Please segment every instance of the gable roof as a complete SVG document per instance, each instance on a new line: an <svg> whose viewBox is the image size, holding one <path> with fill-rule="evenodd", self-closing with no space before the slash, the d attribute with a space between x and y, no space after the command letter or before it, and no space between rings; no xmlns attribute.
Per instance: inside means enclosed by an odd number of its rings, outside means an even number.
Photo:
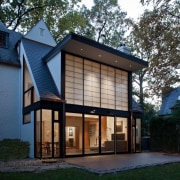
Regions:
<svg viewBox="0 0 180 180"><path fill-rule="evenodd" d="M73 33L70 33L66 38L53 49L43 58L44 62L48 62L49 61L58 53L62 50L66 51L66 52L90 59L92 59L101 63L107 64L116 67L129 71L133 72L143 68L146 68L148 66L148 62L142 60L133 56L107 46L90 39L87 38Z"/></svg>
<svg viewBox="0 0 180 180"><path fill-rule="evenodd" d="M180 95L180 86L176 88L170 92L165 95L162 100L162 103L159 113L160 116L169 115L171 114L171 108L173 108L173 107L176 103L178 99L178 98Z"/></svg>
<svg viewBox="0 0 180 180"><path fill-rule="evenodd" d="M57 89L52 77L46 64L42 61L42 57L48 53L52 48L51 46L46 46L48 45L43 44L33 41L23 38L22 41L23 47L24 47L27 58L27 62L28 61L31 68L32 73L38 90L40 95L41 100L42 99L61 100Z"/></svg>
<svg viewBox="0 0 180 180"><path fill-rule="evenodd" d="M11 30L7 29L1 21L0 23L0 31L7 33L8 37L8 47L6 48L0 48L0 63L4 63L7 64L20 66L20 62L18 58L18 53L16 47L17 42L22 38L22 34L16 32Z"/></svg>
<svg viewBox="0 0 180 180"><path fill-rule="evenodd" d="M33 40L37 42L38 42L51 46L56 46L56 41L54 39L47 26L42 19L24 36L25 38Z"/></svg>

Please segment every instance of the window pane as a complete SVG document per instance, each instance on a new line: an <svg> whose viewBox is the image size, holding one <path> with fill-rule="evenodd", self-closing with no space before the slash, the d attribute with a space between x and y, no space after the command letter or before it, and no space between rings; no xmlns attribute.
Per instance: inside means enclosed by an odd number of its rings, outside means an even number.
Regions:
<svg viewBox="0 0 180 180"><path fill-rule="evenodd" d="M101 119L101 152L104 153L110 152L114 152L114 140L112 139L114 132L114 117L102 116Z"/></svg>
<svg viewBox="0 0 180 180"><path fill-rule="evenodd" d="M127 133L128 119L126 118L117 117L116 122L116 137L115 136L112 138L116 138L116 148L116 152L127 152L128 150L128 137Z"/></svg>
<svg viewBox="0 0 180 180"><path fill-rule="evenodd" d="M91 154L98 153L99 151L99 116L89 115L85 115L84 126L84 153L87 154Z"/></svg>
<svg viewBox="0 0 180 180"><path fill-rule="evenodd" d="M52 112L51 110L47 110L43 109L42 112L42 152L43 152L42 156L45 157L52 157L52 121L51 116L52 118Z"/></svg>
<svg viewBox="0 0 180 180"><path fill-rule="evenodd" d="M24 115L24 119L23 123L25 124L26 123L30 123L31 121L31 114L29 113Z"/></svg>
<svg viewBox="0 0 180 180"><path fill-rule="evenodd" d="M82 140L82 132L83 134L82 127L82 114L70 113L66 113L66 155L71 155L82 154L82 145L83 147Z"/></svg>
<svg viewBox="0 0 180 180"><path fill-rule="evenodd" d="M36 147L35 154L36 152L35 156L37 157L41 157L41 146L42 148L41 141L42 143L41 138L41 114L40 116L41 111L39 110L37 110L36 113L36 135L35 133L36 141Z"/></svg>

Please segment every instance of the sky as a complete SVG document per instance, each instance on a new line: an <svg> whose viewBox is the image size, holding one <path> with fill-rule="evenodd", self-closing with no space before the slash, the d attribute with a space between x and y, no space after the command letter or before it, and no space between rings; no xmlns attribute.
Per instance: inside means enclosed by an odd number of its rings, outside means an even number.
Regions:
<svg viewBox="0 0 180 180"><path fill-rule="evenodd" d="M122 10L122 11L126 11L127 13L127 17L130 17L135 19L136 20L143 12L145 8L141 5L140 0L118 0L118 4L119 4ZM85 4L87 8L88 7L91 7L93 4L93 0L82 0L82 4Z"/></svg>

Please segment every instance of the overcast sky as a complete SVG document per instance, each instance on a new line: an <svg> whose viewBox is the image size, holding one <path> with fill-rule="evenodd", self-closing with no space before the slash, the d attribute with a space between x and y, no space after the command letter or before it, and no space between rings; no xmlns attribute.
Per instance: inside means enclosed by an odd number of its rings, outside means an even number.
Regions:
<svg viewBox="0 0 180 180"><path fill-rule="evenodd" d="M132 18L136 19L138 18L140 14L142 14L145 8L141 5L140 0L118 0L118 2L122 10L127 12L127 16ZM82 4L84 4L88 7L91 7L93 4L93 0L82 0Z"/></svg>

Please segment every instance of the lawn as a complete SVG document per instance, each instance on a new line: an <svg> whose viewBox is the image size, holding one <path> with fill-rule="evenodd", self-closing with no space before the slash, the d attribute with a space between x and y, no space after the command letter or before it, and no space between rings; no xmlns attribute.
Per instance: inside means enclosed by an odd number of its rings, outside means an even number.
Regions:
<svg viewBox="0 0 180 180"><path fill-rule="evenodd" d="M148 167L134 170L123 172L110 174L106 174L102 175L91 173L87 171L79 169L74 168L66 169L62 169L43 172L37 173L0 173L0 179L3 180L33 180L31 179L36 180L36 179L41 180L47 180L51 179L56 180L56 179L75 180L79 180L83 179L88 180L102 180L100 179L107 180L112 180L110 179L117 180L119 179L124 180L122 179L128 180L126 179L134 180L138 179L153 180L163 180L174 179L172 180L180 179L180 163L176 163L178 164L161 165L161 166Z"/></svg>

